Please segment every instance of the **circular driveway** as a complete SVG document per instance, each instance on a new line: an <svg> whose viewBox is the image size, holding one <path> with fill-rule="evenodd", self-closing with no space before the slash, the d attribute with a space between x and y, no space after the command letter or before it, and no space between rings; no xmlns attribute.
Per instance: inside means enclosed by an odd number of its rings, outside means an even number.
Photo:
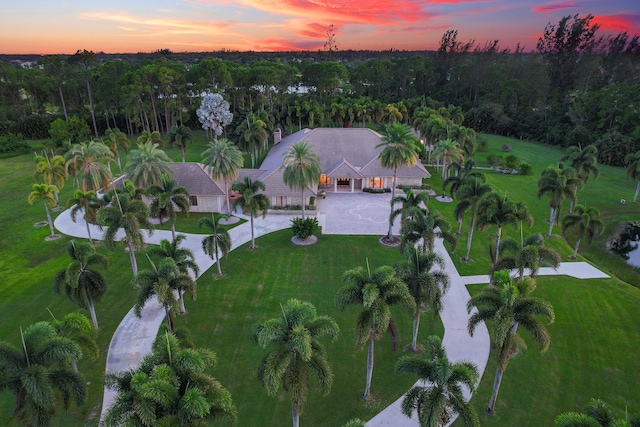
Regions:
<svg viewBox="0 0 640 427"><path fill-rule="evenodd" d="M387 233L391 197L391 193L376 194L357 192L351 193L328 193L325 199L317 200L318 210L318 220L323 229L323 234L350 234L373 235L383 235ZM399 235L400 221L398 217L394 224L393 233Z"/></svg>

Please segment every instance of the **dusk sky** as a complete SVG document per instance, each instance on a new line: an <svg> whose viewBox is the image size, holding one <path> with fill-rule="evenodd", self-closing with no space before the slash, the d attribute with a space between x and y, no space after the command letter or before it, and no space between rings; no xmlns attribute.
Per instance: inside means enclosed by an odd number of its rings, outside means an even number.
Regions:
<svg viewBox="0 0 640 427"><path fill-rule="evenodd" d="M314 50L323 49L328 27L333 24L339 50L359 49L383 50L394 49L415 50L436 49L445 30L458 30L458 39L465 42L473 38L481 46L488 40L500 39L500 47L513 48L518 42L528 51L533 50L547 23L556 23L564 16L593 14L604 32L640 34L640 0L559 0L555 2L516 0L226 0L70 0L62 1L40 0L3 0L0 10L0 53L10 54L21 53L73 53L80 49L111 53L149 52L165 48L175 52L194 51L211 51L223 49L265 51Z"/></svg>

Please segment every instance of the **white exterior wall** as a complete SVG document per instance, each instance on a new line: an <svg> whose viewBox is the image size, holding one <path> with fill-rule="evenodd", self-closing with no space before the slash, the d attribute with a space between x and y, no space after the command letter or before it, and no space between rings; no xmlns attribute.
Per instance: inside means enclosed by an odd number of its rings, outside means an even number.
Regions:
<svg viewBox="0 0 640 427"><path fill-rule="evenodd" d="M197 196L198 206L190 206L189 212L222 212L223 207L226 205L226 199L222 196Z"/></svg>
<svg viewBox="0 0 640 427"><path fill-rule="evenodd" d="M397 181L398 182L398 186L403 185L421 185L422 183L422 179L418 177L419 178L411 178L405 177L407 178L401 178L399 177Z"/></svg>

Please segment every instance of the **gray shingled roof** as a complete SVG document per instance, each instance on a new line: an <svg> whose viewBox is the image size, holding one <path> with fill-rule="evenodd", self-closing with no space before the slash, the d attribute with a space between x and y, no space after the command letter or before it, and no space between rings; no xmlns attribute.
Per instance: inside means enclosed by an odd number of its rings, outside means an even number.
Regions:
<svg viewBox="0 0 640 427"><path fill-rule="evenodd" d="M326 175L333 178L361 178L363 177L357 169L345 159L343 158L339 163L325 172Z"/></svg>
<svg viewBox="0 0 640 427"><path fill-rule="evenodd" d="M174 177L178 183L186 188L191 195L224 195L223 184L215 182L208 173L204 170L205 166L199 163L169 163L174 173Z"/></svg>

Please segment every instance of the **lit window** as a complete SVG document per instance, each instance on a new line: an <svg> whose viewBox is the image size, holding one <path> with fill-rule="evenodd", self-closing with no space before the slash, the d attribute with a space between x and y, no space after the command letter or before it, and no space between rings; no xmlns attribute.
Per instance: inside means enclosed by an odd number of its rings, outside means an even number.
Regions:
<svg viewBox="0 0 640 427"><path fill-rule="evenodd" d="M330 185L331 183L331 178L324 174L323 173L320 177L320 184L323 185Z"/></svg>
<svg viewBox="0 0 640 427"><path fill-rule="evenodd" d="M373 177L371 178L370 179L370 188L382 188L383 182L383 181L382 177Z"/></svg>
<svg viewBox="0 0 640 427"><path fill-rule="evenodd" d="M189 200L190 206L198 206L198 201L197 196L189 196Z"/></svg>

